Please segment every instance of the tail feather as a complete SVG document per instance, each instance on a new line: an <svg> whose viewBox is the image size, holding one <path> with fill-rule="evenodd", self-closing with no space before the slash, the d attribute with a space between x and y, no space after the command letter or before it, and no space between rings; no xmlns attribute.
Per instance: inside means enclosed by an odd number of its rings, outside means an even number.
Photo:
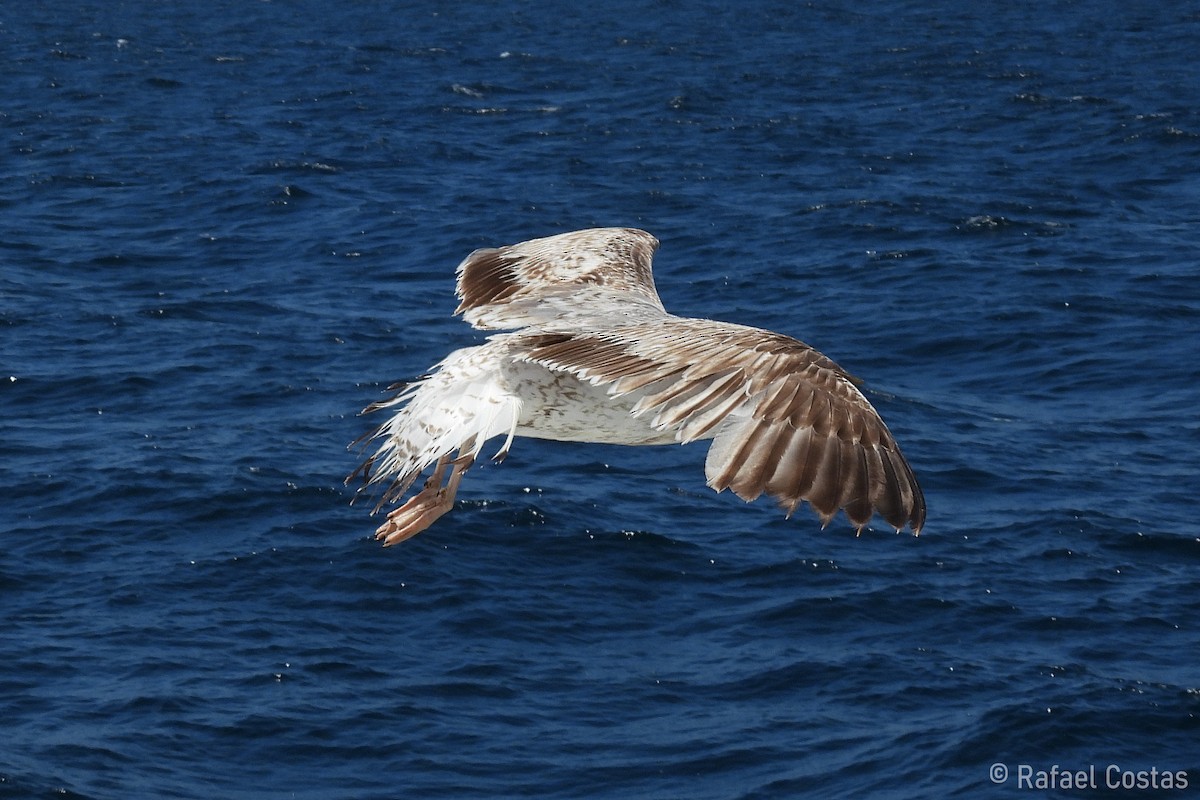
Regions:
<svg viewBox="0 0 1200 800"><path fill-rule="evenodd" d="M439 364L431 374L406 385L392 398L371 404L364 412L393 411L391 416L360 440L365 451L378 444L346 481L362 478L359 494L380 486L385 486L376 509L401 498L423 472L443 457L457 450L460 456L477 457L488 439L507 433L507 438L498 456L507 453L520 417L520 400L500 382L501 370L494 368L496 360L503 356L503 349L494 341L481 346L457 350Z"/></svg>

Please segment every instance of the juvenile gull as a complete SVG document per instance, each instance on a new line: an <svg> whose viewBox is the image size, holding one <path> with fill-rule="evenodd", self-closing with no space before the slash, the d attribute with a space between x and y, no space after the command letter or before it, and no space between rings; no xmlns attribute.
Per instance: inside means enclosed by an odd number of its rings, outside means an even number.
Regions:
<svg viewBox="0 0 1200 800"><path fill-rule="evenodd" d="M484 344L454 351L427 375L365 411L394 410L394 414L364 439L379 446L346 481L362 475L364 487L386 484L376 510L403 497L426 468L434 467L422 489L389 514L375 536L389 546L419 533L451 509L460 481L490 438L505 436L495 459L504 458L515 436L632 445L682 443L711 438L705 465L707 484L718 492L727 488L747 502L769 493L790 516L806 500L826 526L840 508L860 533L876 512L899 532L906 525L917 535L925 522L925 500L914 474L881 418L844 370L808 345L779 333L723 322L674 316L664 309L653 282L651 259L660 242L644 230L598 227L471 253L457 268L458 313L476 329L513 331L490 336Z"/></svg>

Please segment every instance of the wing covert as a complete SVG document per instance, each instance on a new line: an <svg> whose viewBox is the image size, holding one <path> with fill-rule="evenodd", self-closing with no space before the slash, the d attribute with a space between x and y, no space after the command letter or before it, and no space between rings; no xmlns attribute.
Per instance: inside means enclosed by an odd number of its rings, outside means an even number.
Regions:
<svg viewBox="0 0 1200 800"><path fill-rule="evenodd" d="M628 319L664 311L652 277L652 257L660 242L649 233L634 228L595 228L536 239L503 247L475 250L458 266L456 292L461 302L455 311L474 327L485 329L513 329L527 327L566 328L582 326L589 320Z"/></svg>

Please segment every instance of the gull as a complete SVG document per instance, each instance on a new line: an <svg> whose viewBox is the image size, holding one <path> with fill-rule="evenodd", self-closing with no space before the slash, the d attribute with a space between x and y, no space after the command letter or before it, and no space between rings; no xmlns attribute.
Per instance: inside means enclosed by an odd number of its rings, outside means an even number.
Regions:
<svg viewBox="0 0 1200 800"><path fill-rule="evenodd" d="M490 438L505 437L494 459L502 460L518 436L565 441L655 445L711 440L704 466L707 485L718 492L728 489L748 503L765 493L775 499L789 517L806 501L825 527L840 509L860 534L876 512L898 532L906 526L919 535L927 510L917 479L882 419L846 371L806 343L779 333L721 321L676 316L666 311L654 285L651 262L660 242L651 234L634 228L594 228L473 251L456 269L457 313L477 329L497 331L481 345L455 350L418 381L389 387L397 393L363 410L393 413L362 440L370 454L347 480L362 477L362 488L384 486L376 511L401 499L425 471L432 468L420 491L387 515L375 538L390 546L423 531L451 509L461 481Z"/></svg>

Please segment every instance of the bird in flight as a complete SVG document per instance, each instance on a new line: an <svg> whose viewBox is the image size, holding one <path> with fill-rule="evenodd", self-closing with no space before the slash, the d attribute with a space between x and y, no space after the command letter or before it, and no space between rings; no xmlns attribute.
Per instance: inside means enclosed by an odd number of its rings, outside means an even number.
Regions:
<svg viewBox="0 0 1200 800"><path fill-rule="evenodd" d="M711 439L705 463L706 484L719 492L728 488L748 503L766 492L790 515L806 501L826 526L840 509L860 533L876 512L898 532L906 526L917 535L925 522L926 506L918 481L884 422L847 372L812 347L779 333L720 321L675 316L664 309L653 280L651 260L660 242L648 232L630 228L595 228L473 251L457 268L458 313L475 328L500 331L481 345L455 350L418 381L392 387L396 395L368 406L365 412L390 412L388 419L364 437L369 456L346 480L362 477L363 487L384 486L377 510L404 497L420 476L433 467L422 488L386 516L375 537L389 546L423 531L451 509L461 480L490 438L505 437L495 457L501 461L517 437L648 446Z"/></svg>

